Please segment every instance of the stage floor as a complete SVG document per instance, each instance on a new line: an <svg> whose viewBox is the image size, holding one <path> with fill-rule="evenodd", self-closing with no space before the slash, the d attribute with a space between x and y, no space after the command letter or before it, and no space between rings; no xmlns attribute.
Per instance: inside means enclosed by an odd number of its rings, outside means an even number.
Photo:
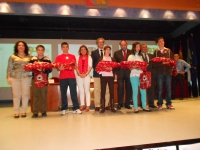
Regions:
<svg viewBox="0 0 200 150"><path fill-rule="evenodd" d="M123 109L114 113L107 111L103 114L100 114L91 110L90 112L81 114L73 114L71 110L65 116L61 116L59 112L48 112L48 117L44 118L39 117L35 119L30 118L32 115L29 107L26 118L13 119L13 107L0 107L0 149L3 150L56 150L84 150L108 148L138 145L173 141L191 139L200 138L200 98L189 98L191 99L177 100L173 100L173 105L176 110L169 110L165 108L159 112L156 108L151 113L140 111L139 114L135 114L132 110Z"/></svg>

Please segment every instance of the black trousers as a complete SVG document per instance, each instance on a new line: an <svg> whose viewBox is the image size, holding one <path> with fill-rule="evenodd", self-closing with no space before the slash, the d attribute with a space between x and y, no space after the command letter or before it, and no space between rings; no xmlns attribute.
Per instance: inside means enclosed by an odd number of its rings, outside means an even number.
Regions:
<svg viewBox="0 0 200 150"><path fill-rule="evenodd" d="M155 74L151 72L151 88L150 86L147 90L148 104L149 106L153 106L154 104L154 87L156 86L154 86L156 82L155 78Z"/></svg>
<svg viewBox="0 0 200 150"><path fill-rule="evenodd" d="M125 104L124 104L125 106L129 106L130 104L130 102L132 94L132 89L130 81L130 76L125 76L121 78L119 78L117 79L118 85L118 90L117 88L118 92L118 105L122 105L121 106L123 105L124 93L125 93ZM125 84L125 89L124 86L124 82Z"/></svg>
<svg viewBox="0 0 200 150"><path fill-rule="evenodd" d="M106 88L107 84L108 84L110 96L110 100L113 99L114 99L114 77L106 76L101 77L103 76L100 77L101 87L101 100L104 100L105 102L105 98Z"/></svg>
<svg viewBox="0 0 200 150"><path fill-rule="evenodd" d="M177 83L179 83L180 87L180 98L183 98L184 96L184 75L180 74L176 75L178 76L172 77L172 99L175 99L176 87Z"/></svg>

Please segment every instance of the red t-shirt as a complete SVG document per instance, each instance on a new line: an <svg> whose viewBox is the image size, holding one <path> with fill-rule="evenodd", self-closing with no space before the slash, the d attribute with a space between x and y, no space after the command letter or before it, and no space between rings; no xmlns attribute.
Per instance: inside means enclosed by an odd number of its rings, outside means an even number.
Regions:
<svg viewBox="0 0 200 150"><path fill-rule="evenodd" d="M55 62L58 63L58 62L63 63L67 63L76 62L76 59L74 55L70 54L60 54L62 55L58 55L56 58ZM59 78L62 79L71 78L75 78L75 75L74 70L64 70L60 71L60 73Z"/></svg>

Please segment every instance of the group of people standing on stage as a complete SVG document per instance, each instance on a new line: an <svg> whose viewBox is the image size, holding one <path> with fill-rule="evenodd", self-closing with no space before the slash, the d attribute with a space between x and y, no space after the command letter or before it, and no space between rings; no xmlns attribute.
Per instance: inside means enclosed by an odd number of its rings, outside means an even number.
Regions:
<svg viewBox="0 0 200 150"><path fill-rule="evenodd" d="M70 93L73 105L73 113L80 114L84 111L87 112L90 110L90 72L93 67L94 91L94 99L95 111L102 113L104 113L106 109L116 113L114 105L114 80L117 79L118 89L117 87L118 101L117 110L120 110L123 106L127 109L131 109L130 101L133 100L135 114L139 112L138 105L138 91L140 83L139 78L140 74L143 72L137 65L127 69L107 67L107 71L96 72L95 68L100 61L111 61L115 62L130 61L144 61L149 64L147 70L151 72L151 78L152 86L146 90L140 89L142 106L143 111L150 112L150 108L158 108L158 111L162 109L163 100L162 93L164 80L165 81L166 93L166 107L169 109L174 109L171 103L171 75L172 67L166 65L167 62L158 63L154 63L149 60L155 57L164 57L173 59L173 55L170 49L164 47L164 40L162 36L155 41L159 47L159 50L156 50L153 55L148 53L147 45L136 42L132 44L132 50L127 49L128 44L126 40L121 40L119 44L121 48L120 50L114 52L113 58L111 55L111 46L104 46L105 42L104 38L97 38L96 43L98 48L92 52L90 57L88 48L83 44L79 49L77 57L69 53L69 47L68 43L64 42L61 44L62 54L57 56L55 60L56 63L68 63L75 62L75 70L65 70L64 66L62 65L58 67L60 83L61 99L62 104L61 109L61 115L66 115L68 108L68 102L66 94L68 86L70 89ZM7 81L11 84L13 97L14 111L15 113L14 118L20 118L20 102L22 99L22 108L21 117L26 117L26 110L28 106L29 94L31 81L34 77L34 73L29 72L24 70L23 66L29 63L44 62L51 63L50 59L46 56L44 54L45 49L43 45L38 45L36 48L37 56L30 56L28 47L26 43L22 41L18 41L15 45L14 50L14 54L11 55L8 61L7 76ZM47 86L38 88L34 86L34 79L32 83L33 99L33 114L32 118L37 118L39 111L39 101L42 100L42 105L40 109L42 117L46 117L47 97ZM157 79L158 100L156 107L154 103L154 80ZM53 70L43 70L39 69L38 71L47 75ZM78 87L80 94L80 106L78 102L76 85ZM147 93L148 103L149 107L147 107L146 100L146 91ZM126 101L123 103L124 96ZM182 73L184 67L181 68ZM184 65L188 68L189 66Z"/></svg>

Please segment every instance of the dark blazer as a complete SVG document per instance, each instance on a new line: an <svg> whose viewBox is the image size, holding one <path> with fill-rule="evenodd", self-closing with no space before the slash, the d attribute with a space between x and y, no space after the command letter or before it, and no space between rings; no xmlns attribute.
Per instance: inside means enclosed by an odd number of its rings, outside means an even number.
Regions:
<svg viewBox="0 0 200 150"><path fill-rule="evenodd" d="M150 60L155 57L151 54L147 53L149 58L148 67L147 66L147 71L154 73L155 71L153 65L153 64ZM141 54L144 61L145 61L143 54Z"/></svg>
<svg viewBox="0 0 200 150"><path fill-rule="evenodd" d="M149 64L147 68L147 71L149 71L153 73L155 72L155 67L154 69L153 64L150 60L153 58L153 54L148 54L149 60Z"/></svg>
<svg viewBox="0 0 200 150"><path fill-rule="evenodd" d="M122 69L120 66L116 71L116 73L119 79L120 78L121 78L125 75L126 76L130 76L130 69ZM118 50L114 52L114 59L117 61L115 62L120 62L125 61L123 55L122 50ZM127 53L126 60L127 62L128 56L132 54L132 51L128 49L127 48Z"/></svg>
<svg viewBox="0 0 200 150"><path fill-rule="evenodd" d="M95 70L96 67L99 61L100 57L99 50L97 49L91 52L92 63L93 71L93 77L100 77L100 76Z"/></svg>
<svg viewBox="0 0 200 150"><path fill-rule="evenodd" d="M158 74L171 74L172 70L172 66L168 66L163 64L164 63L153 63L153 67L155 67L157 75ZM167 52L163 54L159 51L161 50L155 50L153 56L154 57L162 57L169 58L173 60L174 58L173 59L173 54L171 50L167 48L163 49Z"/></svg>

